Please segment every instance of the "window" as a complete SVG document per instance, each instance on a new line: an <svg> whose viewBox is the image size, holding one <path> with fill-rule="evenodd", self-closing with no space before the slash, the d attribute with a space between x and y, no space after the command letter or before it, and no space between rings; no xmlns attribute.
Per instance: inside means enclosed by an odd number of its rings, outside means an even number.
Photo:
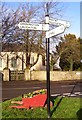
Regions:
<svg viewBox="0 0 82 120"><path fill-rule="evenodd" d="M0 67L2 67L2 58L0 58Z"/></svg>
<svg viewBox="0 0 82 120"><path fill-rule="evenodd" d="M13 57L11 60L11 67L16 68L17 66L17 59Z"/></svg>
<svg viewBox="0 0 82 120"><path fill-rule="evenodd" d="M31 56L30 63L33 64L34 64L34 58L35 57Z"/></svg>

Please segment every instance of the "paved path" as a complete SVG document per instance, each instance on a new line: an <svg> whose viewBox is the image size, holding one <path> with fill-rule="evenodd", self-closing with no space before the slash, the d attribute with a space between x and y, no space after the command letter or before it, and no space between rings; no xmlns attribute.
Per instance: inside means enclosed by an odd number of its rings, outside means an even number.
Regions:
<svg viewBox="0 0 82 120"><path fill-rule="evenodd" d="M6 100L17 97L18 96L22 95L22 94L31 92L35 90L41 89L45 89L46 87L46 81L41 82L43 81L15 81L5 82L6 81L2 82L2 99L3 101ZM76 97L82 97L82 81L63 81L61 82L51 82L50 87L51 92L51 96L61 96L65 97L63 96ZM1 92L1 88L0 90Z"/></svg>

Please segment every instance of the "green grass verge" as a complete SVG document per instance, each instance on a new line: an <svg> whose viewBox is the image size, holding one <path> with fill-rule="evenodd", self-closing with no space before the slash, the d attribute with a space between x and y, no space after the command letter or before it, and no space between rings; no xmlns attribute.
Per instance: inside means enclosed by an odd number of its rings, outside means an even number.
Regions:
<svg viewBox="0 0 82 120"><path fill-rule="evenodd" d="M80 117L80 112L82 115L81 102L81 98L65 97L58 97L54 98L54 105L51 109L51 118L78 118L82 120L81 116L82 117L81 115ZM47 118L47 108L37 108L28 110L24 109L9 108L9 107L11 104L11 100L9 100L2 103L2 118ZM21 100L21 97L17 97L19 98L11 99L14 100Z"/></svg>

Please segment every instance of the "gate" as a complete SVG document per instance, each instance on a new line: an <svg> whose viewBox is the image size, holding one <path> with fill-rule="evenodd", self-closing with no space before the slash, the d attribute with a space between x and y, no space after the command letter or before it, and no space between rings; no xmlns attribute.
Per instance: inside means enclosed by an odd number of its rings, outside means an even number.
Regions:
<svg viewBox="0 0 82 120"><path fill-rule="evenodd" d="M24 71L20 71L16 70L14 71L10 71L10 78L11 82L13 80L24 80Z"/></svg>

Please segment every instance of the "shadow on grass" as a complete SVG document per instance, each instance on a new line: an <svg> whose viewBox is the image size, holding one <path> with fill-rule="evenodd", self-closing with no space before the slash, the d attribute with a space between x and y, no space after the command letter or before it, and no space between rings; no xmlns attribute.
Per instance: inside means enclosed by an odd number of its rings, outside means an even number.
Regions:
<svg viewBox="0 0 82 120"><path fill-rule="evenodd" d="M52 116L54 112L55 112L61 102L63 98L62 96L57 103L56 107L54 107L50 114L50 116ZM57 97L53 98L56 100Z"/></svg>
<svg viewBox="0 0 82 120"><path fill-rule="evenodd" d="M82 108L80 108L77 112L77 116L78 120L82 120Z"/></svg>

